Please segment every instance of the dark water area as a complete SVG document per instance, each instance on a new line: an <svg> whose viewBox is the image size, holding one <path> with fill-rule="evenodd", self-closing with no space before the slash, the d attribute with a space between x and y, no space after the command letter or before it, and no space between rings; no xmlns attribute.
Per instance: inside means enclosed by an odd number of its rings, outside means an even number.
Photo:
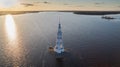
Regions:
<svg viewBox="0 0 120 67"><path fill-rule="evenodd" d="M8 23L6 18L11 18L8 16L9 17L4 16L0 16L0 67L120 67L120 15L109 15L114 17L118 19L115 19L111 20L101 19L101 16L94 15L78 15L68 12L70 13L58 12L42 12L40 13L34 13L19 15L13 15L14 22L9 20L9 22ZM55 46L56 43L57 31L59 20L59 15L60 17L62 26L63 36L64 47L69 50L62 62L58 62L54 56L48 51L49 46Z"/></svg>

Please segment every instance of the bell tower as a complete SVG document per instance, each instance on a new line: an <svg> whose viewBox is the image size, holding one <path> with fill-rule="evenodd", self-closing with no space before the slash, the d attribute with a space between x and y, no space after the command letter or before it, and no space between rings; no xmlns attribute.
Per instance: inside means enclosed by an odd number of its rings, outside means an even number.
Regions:
<svg viewBox="0 0 120 67"><path fill-rule="evenodd" d="M59 21L58 30L57 35L56 44L54 48L54 50L55 52L60 54L60 53L64 52L63 42L62 37L62 33L60 19Z"/></svg>

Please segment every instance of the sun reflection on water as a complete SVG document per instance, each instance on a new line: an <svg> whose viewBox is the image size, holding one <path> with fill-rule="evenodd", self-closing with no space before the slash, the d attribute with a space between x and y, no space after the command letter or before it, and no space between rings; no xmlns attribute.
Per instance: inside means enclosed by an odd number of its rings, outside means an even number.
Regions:
<svg viewBox="0 0 120 67"><path fill-rule="evenodd" d="M10 15L6 15L5 23L6 31L7 34L10 40L15 40L16 38L16 26L12 16Z"/></svg>
<svg viewBox="0 0 120 67"><path fill-rule="evenodd" d="M24 50L23 52L23 46L22 46L18 36L18 34L15 22L12 16L13 15L6 15L5 18L5 26L6 36L7 40L6 38L7 42L7 43L5 47L5 51L6 57L5 56L6 60L6 63L7 61L8 65L13 65L11 66L16 67L20 66L21 63L23 59L24 53L23 55Z"/></svg>

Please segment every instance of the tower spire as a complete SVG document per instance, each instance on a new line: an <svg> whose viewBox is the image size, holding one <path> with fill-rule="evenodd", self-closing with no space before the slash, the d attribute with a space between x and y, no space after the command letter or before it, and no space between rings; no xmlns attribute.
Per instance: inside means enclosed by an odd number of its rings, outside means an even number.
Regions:
<svg viewBox="0 0 120 67"><path fill-rule="evenodd" d="M54 48L54 50L56 53L60 53L64 52L63 42L62 37L62 32L61 28L60 17L59 19L59 23L57 35L56 44Z"/></svg>
<svg viewBox="0 0 120 67"><path fill-rule="evenodd" d="M60 23L60 15L59 17L59 25Z"/></svg>

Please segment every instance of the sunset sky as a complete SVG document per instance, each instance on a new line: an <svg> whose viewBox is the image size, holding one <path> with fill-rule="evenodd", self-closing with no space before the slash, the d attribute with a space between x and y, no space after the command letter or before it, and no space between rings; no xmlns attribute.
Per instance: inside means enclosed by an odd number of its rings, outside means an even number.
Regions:
<svg viewBox="0 0 120 67"><path fill-rule="evenodd" d="M31 11L40 10L102 10L100 11L106 10L110 10L119 11L120 9L120 0L0 0L0 11L4 11L13 10L22 11L33 10Z"/></svg>

